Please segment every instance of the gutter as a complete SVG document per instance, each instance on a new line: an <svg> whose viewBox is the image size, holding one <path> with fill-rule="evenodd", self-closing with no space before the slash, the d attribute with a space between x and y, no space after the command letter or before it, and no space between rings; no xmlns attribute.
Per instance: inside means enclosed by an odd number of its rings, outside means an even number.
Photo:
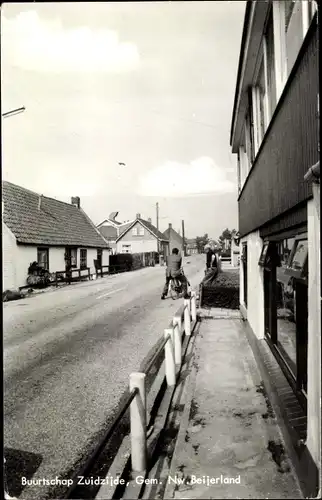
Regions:
<svg viewBox="0 0 322 500"><path fill-rule="evenodd" d="M310 167L304 177L304 180L308 182L311 182L319 184L320 182L320 161L317 162L317 163Z"/></svg>

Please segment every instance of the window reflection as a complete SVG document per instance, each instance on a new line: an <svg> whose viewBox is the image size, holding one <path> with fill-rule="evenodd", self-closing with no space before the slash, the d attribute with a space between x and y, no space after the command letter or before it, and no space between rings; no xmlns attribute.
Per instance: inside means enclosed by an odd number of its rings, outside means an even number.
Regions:
<svg viewBox="0 0 322 500"><path fill-rule="evenodd" d="M308 241L306 240L299 240L297 244L291 265L293 269L302 270L304 267L307 255L308 249Z"/></svg>
<svg viewBox="0 0 322 500"><path fill-rule="evenodd" d="M291 361L295 368L296 364L296 323L295 300L295 287L294 278L290 276L285 276L284 270L289 263L291 253L295 240L293 237L279 242L278 249L280 260L280 266L277 270L276 277L277 281L277 342L278 346L288 362Z"/></svg>

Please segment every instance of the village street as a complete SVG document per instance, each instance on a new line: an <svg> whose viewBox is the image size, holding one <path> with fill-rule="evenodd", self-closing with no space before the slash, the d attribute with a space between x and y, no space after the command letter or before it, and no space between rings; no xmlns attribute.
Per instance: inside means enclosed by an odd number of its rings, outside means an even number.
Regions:
<svg viewBox="0 0 322 500"><path fill-rule="evenodd" d="M136 370L160 337L183 300L174 301L170 298L164 301L160 300L166 268L157 266L122 274L109 276L93 281L76 284L21 300L4 304L4 388L5 448L35 454L41 457L41 463L33 477L51 479L67 471L86 451L89 442L110 420L122 394L128 386L129 373ZM205 265L203 254L185 258L184 268L193 288L197 288L202 278ZM44 486L25 487L21 495L22 498L44 498Z"/></svg>

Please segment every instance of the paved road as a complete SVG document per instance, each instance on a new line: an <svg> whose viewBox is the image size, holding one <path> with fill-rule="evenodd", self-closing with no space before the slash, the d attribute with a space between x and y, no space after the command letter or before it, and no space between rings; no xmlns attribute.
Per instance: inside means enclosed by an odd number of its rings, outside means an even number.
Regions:
<svg viewBox="0 0 322 500"><path fill-rule="evenodd" d="M29 461L39 466L32 479L51 479L67 472L86 452L93 437L105 427L127 386L129 373L136 370L162 334L181 301L160 300L165 268L156 267L107 277L94 281L76 284L19 301L4 303L4 430L5 448L27 467ZM199 284L203 276L204 256L186 257L185 271L193 287ZM45 499L48 487L32 485L24 488L20 497L27 499Z"/></svg>

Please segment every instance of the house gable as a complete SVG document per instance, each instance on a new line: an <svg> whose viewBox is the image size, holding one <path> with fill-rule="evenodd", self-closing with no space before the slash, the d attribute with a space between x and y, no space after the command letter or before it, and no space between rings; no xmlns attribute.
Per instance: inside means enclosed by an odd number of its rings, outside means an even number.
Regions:
<svg viewBox="0 0 322 500"><path fill-rule="evenodd" d="M133 241L152 240L157 239L157 236L151 232L148 228L143 225L140 220L137 220L129 227L127 229L123 234L121 234L117 241L123 240L129 241Z"/></svg>
<svg viewBox="0 0 322 500"><path fill-rule="evenodd" d="M145 238L150 240L153 239L157 239L161 241L167 241L163 234L150 222L140 218L137 218L132 222L122 234L118 237L117 242L123 239L127 240L132 238L128 237L128 233L135 227L144 227L144 235L140 235L143 240L145 233L152 235L152 239L151 237ZM133 235L133 239L137 240L140 236ZM138 235L140 232L138 229Z"/></svg>

